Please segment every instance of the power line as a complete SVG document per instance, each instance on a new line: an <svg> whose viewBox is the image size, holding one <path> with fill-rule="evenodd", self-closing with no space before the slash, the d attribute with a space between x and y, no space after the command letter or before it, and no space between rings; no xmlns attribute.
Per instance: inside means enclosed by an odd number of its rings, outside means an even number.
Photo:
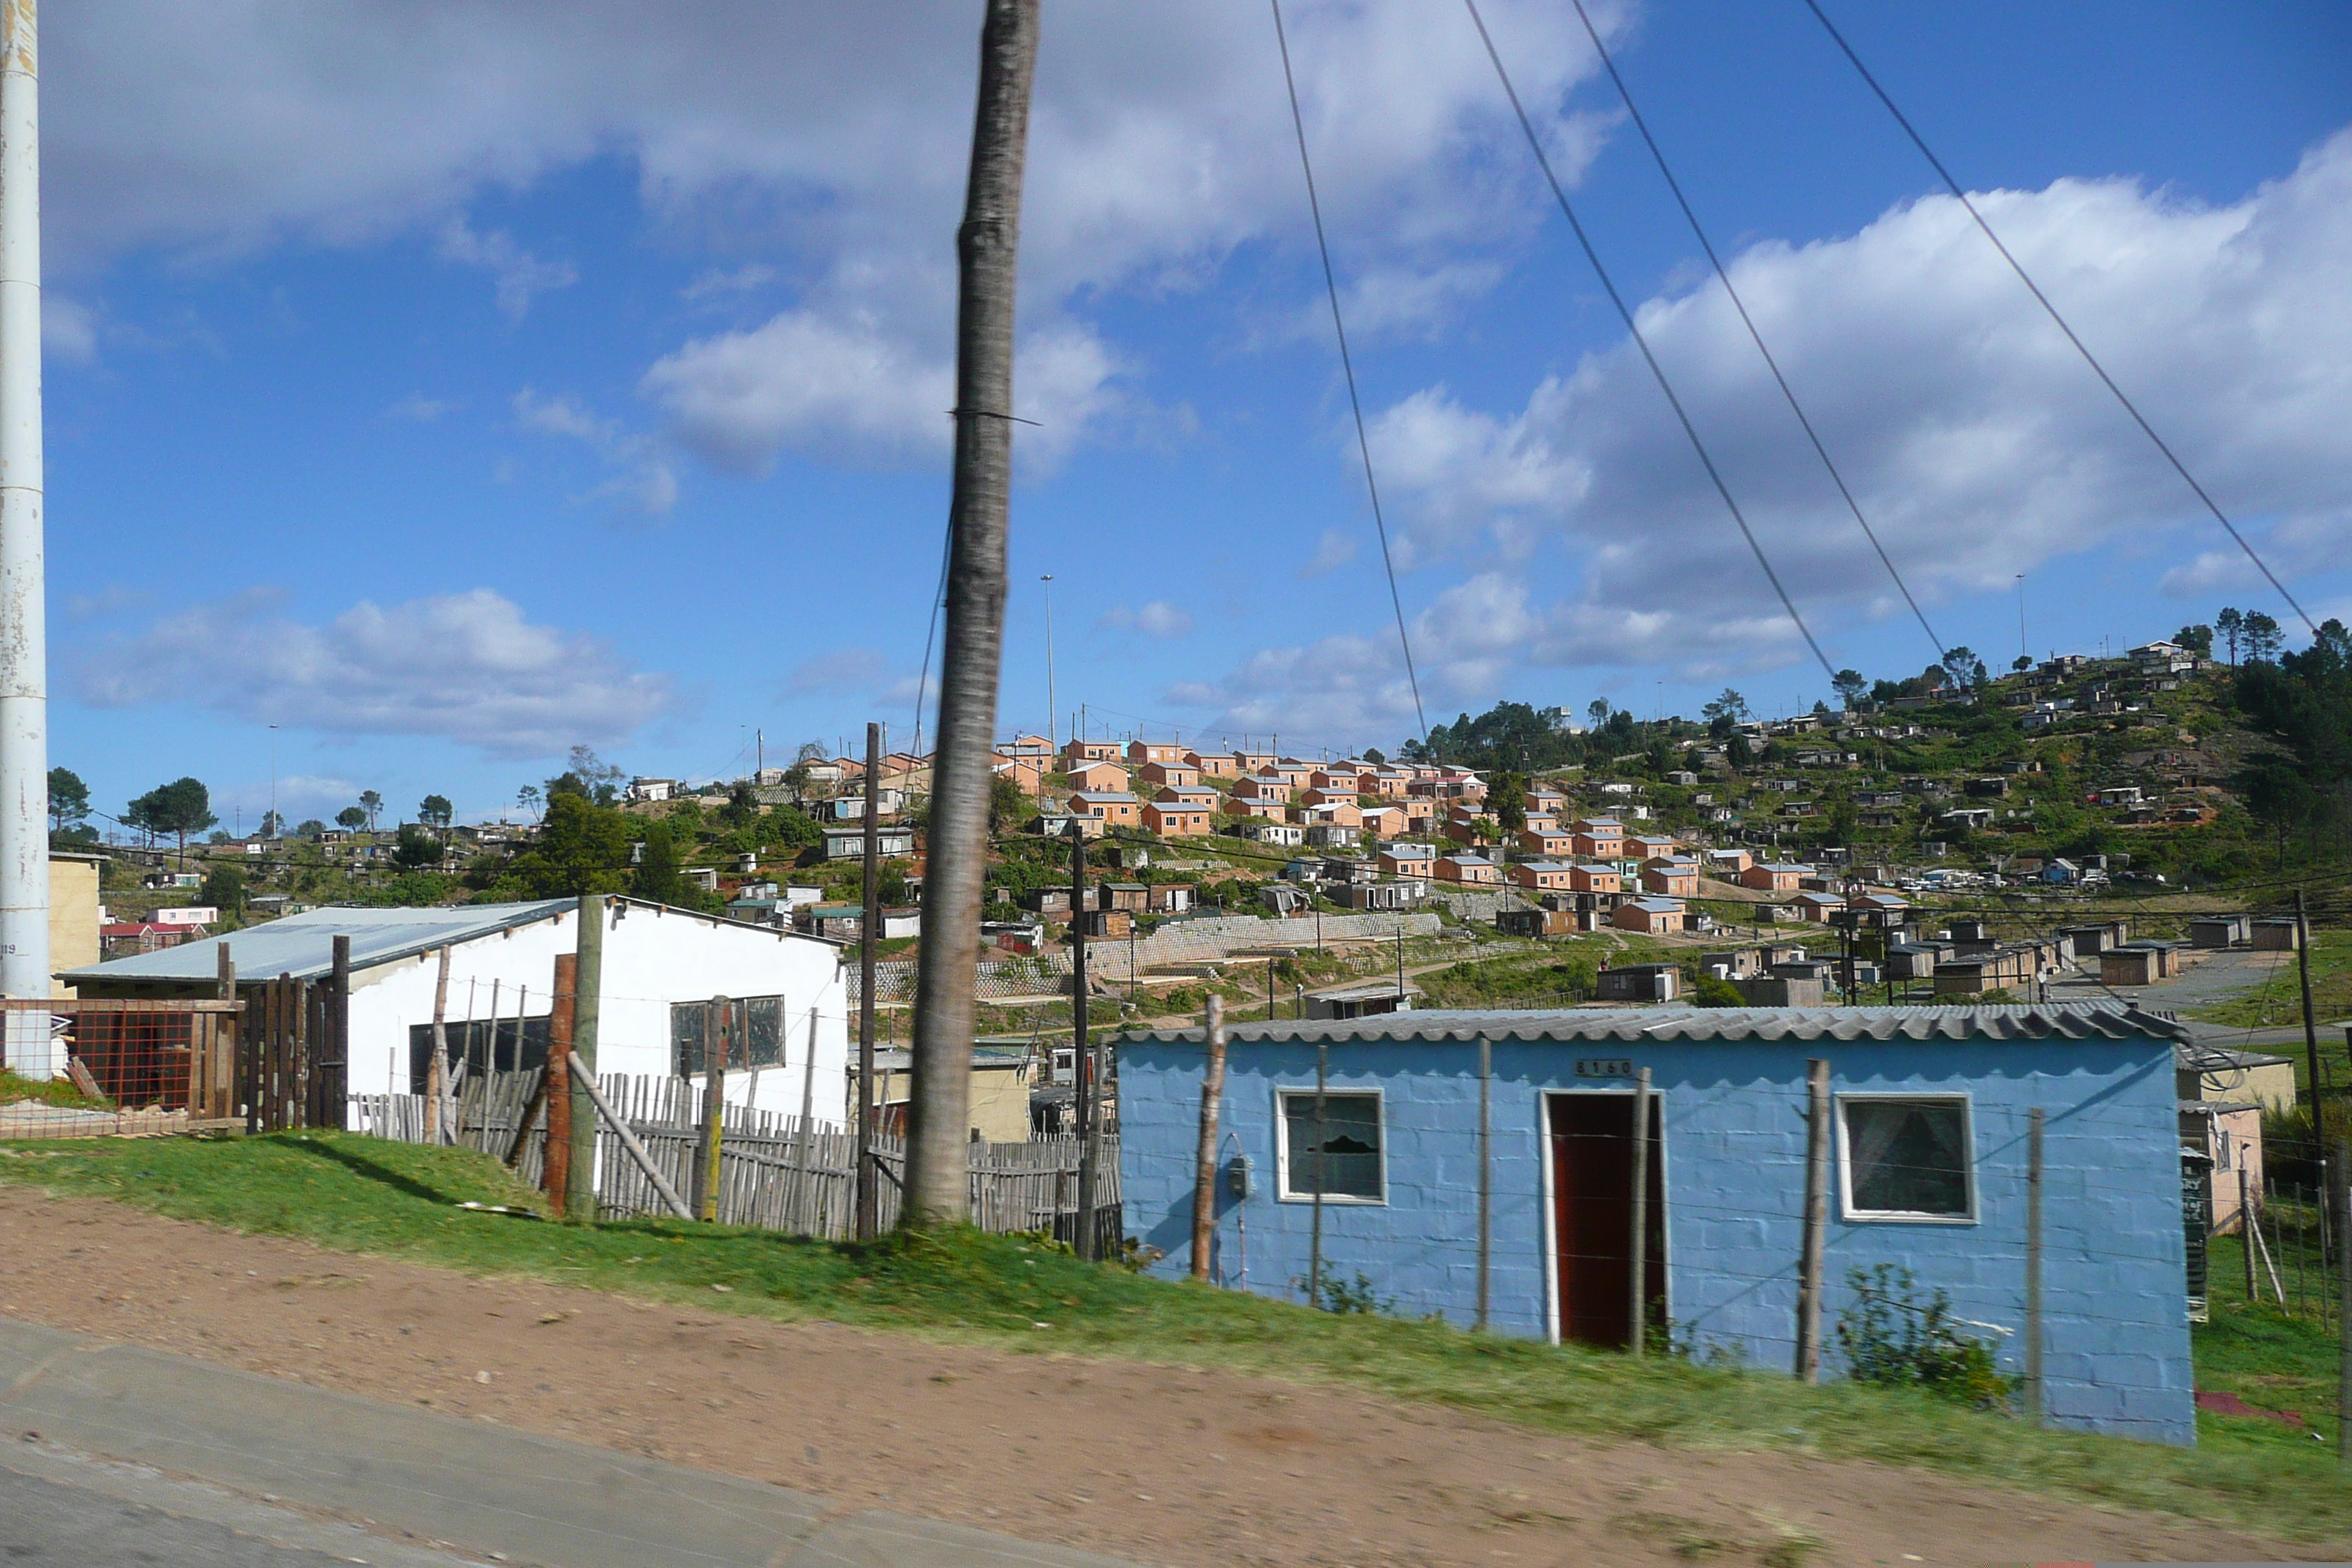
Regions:
<svg viewBox="0 0 2352 1568"><path fill-rule="evenodd" d="M1931 643L1933 661L1941 663L1947 646L1934 631L1918 603L1864 514L1757 327L1712 242L1701 225L1580 0L1572 0L1577 13L1633 121L1752 341L1835 487Z"/></svg>
<svg viewBox="0 0 2352 1568"><path fill-rule="evenodd" d="M1817 0L1802 0L1813 16L1990 243L2114 397L2315 638L2318 631L2308 614L2130 399L1990 226L1981 212L1823 11Z"/></svg>
<svg viewBox="0 0 2352 1568"><path fill-rule="evenodd" d="M1377 487L1351 356L1345 333L1339 294L1315 184L1279 0L1270 0L1287 94L1341 362L1371 506L1422 739L1426 744L1428 727L1398 587L1390 542Z"/></svg>
<svg viewBox="0 0 2352 1568"><path fill-rule="evenodd" d="M914 704L914 753L919 757L922 712L929 666L938 627L939 615L943 604L952 551L954 529L951 517L944 532L940 569L932 605L927 622L927 639Z"/></svg>
<svg viewBox="0 0 2352 1568"><path fill-rule="evenodd" d="M1836 671L1793 604L1792 599L1723 479L1684 406L1572 207L1503 63L1475 0L1464 0L1536 160L1580 246L1681 426L1695 452L1790 619L1826 674L1834 681Z"/></svg>

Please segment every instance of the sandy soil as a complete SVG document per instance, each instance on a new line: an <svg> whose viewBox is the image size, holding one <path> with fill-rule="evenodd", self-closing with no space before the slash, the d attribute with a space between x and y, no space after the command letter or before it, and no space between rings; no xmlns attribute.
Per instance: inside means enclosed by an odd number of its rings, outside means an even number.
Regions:
<svg viewBox="0 0 2352 1568"><path fill-rule="evenodd" d="M778 1483L848 1503L871 1503L1164 1564L1591 1564L1756 1561L1792 1535L1820 1542L1812 1563L2275 1559L2306 1553L2208 1527L2031 1499L1897 1469L1771 1455L1696 1454L1571 1440L1433 1408L1246 1376L942 1344L828 1323L785 1324L344 1254L157 1218L100 1200L0 1190L0 1311L17 1318Z"/></svg>

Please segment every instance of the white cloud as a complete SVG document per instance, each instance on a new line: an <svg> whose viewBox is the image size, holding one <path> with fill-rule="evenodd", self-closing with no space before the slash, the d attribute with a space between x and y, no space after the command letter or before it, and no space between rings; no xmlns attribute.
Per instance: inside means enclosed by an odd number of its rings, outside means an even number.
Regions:
<svg viewBox="0 0 2352 1568"><path fill-rule="evenodd" d="M88 364L98 356L99 318L95 310L52 289L44 290L41 299L41 326L44 357L61 363Z"/></svg>
<svg viewBox="0 0 2352 1568"><path fill-rule="evenodd" d="M1313 577L1327 574L1351 562L1359 552L1359 542L1355 538L1338 530L1326 530L1322 534L1314 555L1299 572L1301 577Z"/></svg>
<svg viewBox="0 0 2352 1568"><path fill-rule="evenodd" d="M732 269L706 271L680 291L680 299L692 302L752 291L774 280L778 275L774 268L761 263L748 263Z"/></svg>
<svg viewBox="0 0 2352 1568"><path fill-rule="evenodd" d="M631 160L655 223L769 250L772 258L689 284L688 298L710 302L786 276L804 280L792 307L762 326L688 342L655 365L645 384L687 445L721 463L751 470L794 446L867 461L932 461L944 447L958 219L967 163L976 28L964 8L719 0L664 13L658 27L624 0L425 0L396 10L295 0L96 0L52 16L47 45L48 238L61 273L144 246L194 257L241 255L278 243L356 244L425 230L449 259L492 269L509 317L577 274L463 216L477 195L509 195L600 155ZM1190 289L1244 244L1305 250L1309 236L1268 16L1255 0L1202 0L1149 13L1114 5L1056 8L1041 50L1023 216L1024 359L1019 382L1026 461L1050 463L1106 424L1122 357L1066 316L1107 289ZM1366 332L1412 332L1491 285L1500 269L1455 247L1524 239L1540 220L1526 159L1492 154L1517 136L1467 19L1410 6L1293 0L1291 39L1325 212ZM1539 0L1489 0L1531 110L1577 168L1599 139L1563 100L1595 65L1578 31ZM1603 28L1622 28L1630 0L1598 5Z"/></svg>
<svg viewBox="0 0 2352 1568"><path fill-rule="evenodd" d="M867 692L888 678L888 661L877 651L863 648L843 648L810 658L795 668L786 683L786 690L794 695Z"/></svg>
<svg viewBox="0 0 2352 1568"><path fill-rule="evenodd" d="M561 395L548 397L527 386L514 395L511 405L521 427L540 434L583 442L608 464L623 471L575 499L580 501L608 501L649 517L665 517L673 510L678 494L675 468L660 443L649 436L627 431L618 421L597 416L576 398Z"/></svg>
<svg viewBox="0 0 2352 1568"><path fill-rule="evenodd" d="M487 268L495 275L497 306L510 321L519 321L528 310L534 294L573 285L578 279L577 270L568 262L544 262L520 247L504 229L478 234L460 217L451 217L442 227L435 253L444 260Z"/></svg>
<svg viewBox="0 0 2352 1568"><path fill-rule="evenodd" d="M110 584L95 594L76 594L66 595L64 605L68 618L78 621L99 618L144 605L154 596L148 591L120 584Z"/></svg>
<svg viewBox="0 0 2352 1568"><path fill-rule="evenodd" d="M457 406L455 401L431 398L420 392L411 394L392 405L386 412L388 417L418 423L433 423Z"/></svg>
<svg viewBox="0 0 2352 1568"><path fill-rule="evenodd" d="M1899 568L1926 598L1997 589L2051 558L2167 531L2213 542L2212 552L2168 579L2175 592L2252 591L2229 543L1949 198L1898 205L1856 235L1802 246L1759 243L1732 261L1740 291ZM1992 192L1978 198L1989 219L2205 484L2257 537L2268 533L2290 573L2340 560L2341 499L2352 483L2352 310L2345 257L2352 254L2352 132L2313 150L2294 173L2228 206L2201 206L2123 181L2063 180L2041 192ZM1754 658L1791 647L1767 586L1637 357L1622 346L1544 381L1517 412L1489 414L1433 386L1380 416L1372 444L1409 562L1565 560L1582 574L1580 591L1545 621L1562 637L1598 605L1621 616L1662 617L1661 649L1709 648L1725 658L1724 626L1781 627L1748 646ZM1734 490L1819 634L1902 611L1889 581L1819 467L1717 286L1709 279L1643 304L1642 323Z"/></svg>
<svg viewBox="0 0 2352 1568"><path fill-rule="evenodd" d="M1174 638L1189 633L1194 626L1193 617L1187 612L1164 601L1150 601L1134 609L1121 604L1104 613L1096 623L1097 629L1132 630L1155 638Z"/></svg>
<svg viewBox="0 0 2352 1568"><path fill-rule="evenodd" d="M836 318L814 310L783 310L758 328L695 340L656 363L646 373L641 389L668 414L676 440L716 464L740 471L762 472L782 449L799 448L875 462L916 456L935 458L951 449L955 377L950 358L913 351L877 316L861 311ZM1025 464L1052 464L1118 405L1115 358L1090 329L1066 322L1026 334L1016 350L1014 412L1038 423L1017 429L1014 448Z"/></svg>
<svg viewBox="0 0 2352 1568"><path fill-rule="evenodd" d="M678 704L673 681L666 675L632 670L593 636L531 624L519 606L488 588L382 606L364 600L321 626L301 624L278 613L282 593L258 589L163 618L140 636L105 645L80 661L72 677L76 697L96 707L122 708L154 702L188 703L331 734L425 736L455 741L501 757L557 755L574 743L615 745Z"/></svg>

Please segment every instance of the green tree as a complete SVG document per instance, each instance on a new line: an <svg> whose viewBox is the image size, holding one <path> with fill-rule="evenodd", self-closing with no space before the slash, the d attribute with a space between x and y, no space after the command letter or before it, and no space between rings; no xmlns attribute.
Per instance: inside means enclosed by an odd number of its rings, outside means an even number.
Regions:
<svg viewBox="0 0 2352 1568"><path fill-rule="evenodd" d="M358 805L345 807L336 815L335 823L346 830L355 831L367 825L368 819L367 813Z"/></svg>
<svg viewBox="0 0 2352 1568"><path fill-rule="evenodd" d="M617 801L628 776L625 769L604 762L594 750L583 744L572 746L569 754L566 776L576 779L582 789L597 805L610 805Z"/></svg>
<svg viewBox="0 0 2352 1568"><path fill-rule="evenodd" d="M200 889L199 902L214 906L229 914L241 915L246 904L247 887L242 872L235 867L224 865L216 867L208 872Z"/></svg>
<svg viewBox="0 0 2352 1568"><path fill-rule="evenodd" d="M1738 988L1726 980L1711 973L1702 974L1695 983L1692 991L1692 1001L1696 1006L1711 1008L1733 1008L1746 1006L1746 999Z"/></svg>
<svg viewBox="0 0 2352 1568"><path fill-rule="evenodd" d="M362 793L358 798L358 805L365 814L368 826L371 832L375 829L378 816L383 806L383 796L377 792L371 789Z"/></svg>
<svg viewBox="0 0 2352 1568"><path fill-rule="evenodd" d="M2274 661L2283 646L2281 629L2276 620L2266 612L2248 612L2244 617L2241 633L2248 664L2266 664Z"/></svg>
<svg viewBox="0 0 2352 1568"><path fill-rule="evenodd" d="M719 811L719 821L731 827L745 827L757 821L760 815L760 804L752 785L748 781L739 781L730 786L727 802Z"/></svg>
<svg viewBox="0 0 2352 1568"><path fill-rule="evenodd" d="M89 792L84 782L71 770L60 767L49 770L47 780L50 825L52 833L62 833L85 820L90 813Z"/></svg>
<svg viewBox="0 0 2352 1568"><path fill-rule="evenodd" d="M2228 660L2232 668L2236 668L2240 645L2243 631L2245 617L2243 613L2233 607L2224 606L2216 616L2213 626L2223 640L2228 653Z"/></svg>
<svg viewBox="0 0 2352 1568"><path fill-rule="evenodd" d="M647 825L641 856L630 877L633 895L652 903L677 906L685 902L681 896L684 886L670 828L667 822L657 820Z"/></svg>
<svg viewBox="0 0 2352 1568"><path fill-rule="evenodd" d="M1852 668L1844 668L1836 672L1832 679L1832 689L1843 708L1848 710L1857 709L1867 695L1868 682L1861 673Z"/></svg>
<svg viewBox="0 0 2352 1568"><path fill-rule="evenodd" d="M1941 667L1954 686L1964 691L1972 691L1982 688L1988 682L1989 675L1982 659L1965 645L1946 650L1941 661Z"/></svg>
<svg viewBox="0 0 2352 1568"><path fill-rule="evenodd" d="M1718 720L1726 720L1734 724L1748 720L1750 716L1749 707L1742 695L1734 689L1726 688L1721 694L1703 706L1701 715L1711 723Z"/></svg>
<svg viewBox="0 0 2352 1568"><path fill-rule="evenodd" d="M2173 639L2185 650L2200 658L2210 658L2214 637L2214 627L2200 624L2192 624L2181 627Z"/></svg>
<svg viewBox="0 0 2352 1568"><path fill-rule="evenodd" d="M283 830L284 819L278 812L273 808L265 811L261 817L257 836L265 839L278 837Z"/></svg>
<svg viewBox="0 0 2352 1568"><path fill-rule="evenodd" d="M402 871L425 870L437 868L442 861L444 851L440 841L419 826L404 824L399 828L393 856L394 867Z"/></svg>
<svg viewBox="0 0 2352 1568"><path fill-rule="evenodd" d="M997 773L991 776L988 808L988 830L992 837L1012 831L1034 811L1034 804L1010 774Z"/></svg>
<svg viewBox="0 0 2352 1568"><path fill-rule="evenodd" d="M303 820L295 830L298 837L308 839L315 839L323 835L326 830L326 824L322 821L314 818Z"/></svg>
<svg viewBox="0 0 2352 1568"><path fill-rule="evenodd" d="M437 794L425 795L417 807L419 820L424 826L445 832L454 819L454 807L447 798Z"/></svg>
<svg viewBox="0 0 2352 1568"><path fill-rule="evenodd" d="M210 811L208 791L203 784L193 777L184 777L155 788L131 803L124 816L150 833L173 834L178 837L181 865L184 868L186 838L190 833L199 833L216 825L218 818Z"/></svg>
<svg viewBox="0 0 2352 1568"><path fill-rule="evenodd" d="M1525 829L1527 821L1526 800L1529 786L1528 775L1517 771L1507 770L1496 774L1491 781L1488 797L1503 837L1514 837Z"/></svg>
<svg viewBox="0 0 2352 1568"><path fill-rule="evenodd" d="M625 891L630 880L631 820L611 806L600 806L580 791L551 795L539 839L511 862L499 886L524 898L540 899Z"/></svg>
<svg viewBox="0 0 2352 1568"><path fill-rule="evenodd" d="M517 798L518 807L533 812L534 816L538 814L543 798L541 790L538 785L525 784L519 789Z"/></svg>
<svg viewBox="0 0 2352 1568"><path fill-rule="evenodd" d="M2021 654L2012 661L2011 667L2013 672L2022 673L2031 668L2034 662L2029 654Z"/></svg>

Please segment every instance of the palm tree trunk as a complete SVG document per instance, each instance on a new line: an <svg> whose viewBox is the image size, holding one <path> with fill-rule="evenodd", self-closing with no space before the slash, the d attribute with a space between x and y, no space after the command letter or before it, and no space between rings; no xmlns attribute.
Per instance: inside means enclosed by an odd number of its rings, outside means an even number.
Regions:
<svg viewBox="0 0 2352 1568"><path fill-rule="evenodd" d="M964 1220L969 1210L966 1144L980 924L988 844L987 812L1007 572L1015 278L1019 210L1039 17L1039 0L988 0L981 47L981 79L964 219L960 230L958 377L950 554L912 1060L903 1224L914 1226Z"/></svg>

